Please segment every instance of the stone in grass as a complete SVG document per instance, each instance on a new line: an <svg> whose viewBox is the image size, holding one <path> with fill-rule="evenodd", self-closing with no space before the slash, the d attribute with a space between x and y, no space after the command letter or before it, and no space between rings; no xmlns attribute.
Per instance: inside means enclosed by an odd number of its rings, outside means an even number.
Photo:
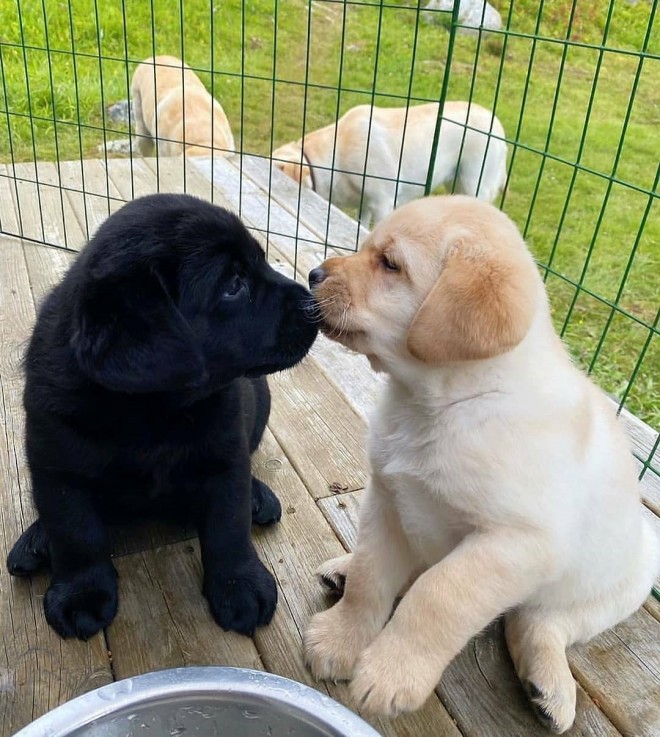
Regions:
<svg viewBox="0 0 660 737"><path fill-rule="evenodd" d="M130 100L126 99L106 106L106 120L116 123L127 124L133 121L132 114L132 105ZM116 140L109 140L97 146L97 151L102 154L110 153L113 154L124 154L128 155L132 154L134 150L137 151L137 141L132 142L128 137Z"/></svg>
<svg viewBox="0 0 660 737"><path fill-rule="evenodd" d="M131 103L127 98L110 105L106 109L107 118L114 122L129 123L129 118L132 119L132 107Z"/></svg>
<svg viewBox="0 0 660 737"><path fill-rule="evenodd" d="M501 30L502 26L502 20L500 14L494 7L484 0L459 0L458 22L464 27L458 29L458 33L469 34L477 34L480 29L487 31ZM428 13L426 18L448 22L452 19L448 14L453 10L455 0L430 0L424 11L449 11L442 14Z"/></svg>

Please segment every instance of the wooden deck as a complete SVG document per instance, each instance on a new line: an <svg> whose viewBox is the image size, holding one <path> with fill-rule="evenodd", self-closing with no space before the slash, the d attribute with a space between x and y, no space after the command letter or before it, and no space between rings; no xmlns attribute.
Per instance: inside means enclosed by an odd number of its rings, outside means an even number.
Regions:
<svg viewBox="0 0 660 737"><path fill-rule="evenodd" d="M222 632L211 620L201 593L201 564L197 540L186 530L158 527L130 531L117 540L115 563L120 575L120 609L113 626L87 643L61 640L46 624L41 605L48 578L14 580L0 566L0 737L4 737L68 699L109 682L155 669L204 664L243 666L271 671L315 686L350 706L346 685L313 684L301 658L301 634L310 616L328 604L312 573L321 562L352 548L356 537L356 517L366 476L364 447L365 415L381 385L364 360L321 338L300 368L272 378L273 411L266 437L254 459L255 473L275 489L285 511L280 526L253 532L257 548L279 582L280 598L275 619L252 639ZM39 165L41 206L35 185L0 176L0 222L3 230L23 234L24 239L0 235L0 416L0 558L4 559L15 539L34 517L23 450L22 380L19 361L35 317L35 305L69 265L73 253L31 242L40 241L77 248L122 200L157 190L156 161L146 159L78 162ZM660 605L650 597L644 607L628 620L585 646L570 649L570 664L578 685L578 716L570 735L649 737L660 735ZM215 161L211 189L209 162L186 163L186 190L238 210L248 225L267 232L269 259L301 279L323 257L325 240L338 247L354 248L357 224L336 210L328 227L328 205L311 192L304 192L298 216L297 186L273 172L272 200L268 196L270 170L257 159ZM500 623L494 623L456 658L422 712L374 725L385 736L413 737L548 737L527 707L504 646ZM623 416L640 456L647 458L658 435L630 415ZM180 162L159 160L158 180L161 191L182 191L184 180ZM660 486L655 475L647 472L641 484L647 511L660 530ZM0 173L34 180L34 165L17 165L14 171L0 166ZM90 194L63 192L48 184L83 190Z"/></svg>

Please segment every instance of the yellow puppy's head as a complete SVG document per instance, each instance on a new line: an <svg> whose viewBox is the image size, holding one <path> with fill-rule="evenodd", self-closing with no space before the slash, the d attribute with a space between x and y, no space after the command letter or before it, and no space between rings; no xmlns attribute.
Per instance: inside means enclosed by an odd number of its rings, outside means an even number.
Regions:
<svg viewBox="0 0 660 737"><path fill-rule="evenodd" d="M490 205L466 196L425 197L403 206L378 225L355 255L344 258L331 258L310 273L310 282L324 333L330 337L380 363L405 360L437 365L452 362L492 358L508 351L520 343L527 333L545 291L534 262L516 227L508 217Z"/></svg>
<svg viewBox="0 0 660 737"><path fill-rule="evenodd" d="M313 183L311 170L303 155L302 141L287 143L274 151L271 156L274 166L299 184L301 182L305 186L313 190Z"/></svg>

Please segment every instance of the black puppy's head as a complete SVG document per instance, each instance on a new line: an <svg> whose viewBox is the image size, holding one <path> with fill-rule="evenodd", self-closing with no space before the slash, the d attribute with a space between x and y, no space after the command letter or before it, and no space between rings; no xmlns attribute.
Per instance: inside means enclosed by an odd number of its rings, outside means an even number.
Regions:
<svg viewBox="0 0 660 737"><path fill-rule="evenodd" d="M72 348L84 373L107 389L133 393L202 391L216 388L240 376L255 376L289 368L304 358L318 332L309 312L310 296L305 288L280 274L267 264L263 250L236 215L192 196L159 194L137 199L116 212L101 226L74 266L76 287L74 300Z"/></svg>

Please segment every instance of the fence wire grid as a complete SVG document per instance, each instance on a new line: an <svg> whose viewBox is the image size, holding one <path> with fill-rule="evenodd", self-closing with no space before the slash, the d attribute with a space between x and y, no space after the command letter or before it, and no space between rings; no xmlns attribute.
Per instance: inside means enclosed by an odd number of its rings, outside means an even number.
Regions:
<svg viewBox="0 0 660 737"><path fill-rule="evenodd" d="M344 209L351 217L359 216L367 188L376 180L391 180L396 193L413 184L419 194L460 189L458 165L443 188L432 177L443 147L447 102L462 101L467 105L457 157L463 161L471 131L487 138L477 187L481 187L489 148L504 140L507 146L506 181L494 202L516 221L539 263L549 291L556 326L577 360L622 407L653 428L660 428L660 226L657 209L660 149L660 44L656 0L493 0L502 25L485 30L489 6L477 3L480 19L464 19L465 0L460 3L359 0L222 0L23 0L4 0L0 6L0 198L14 200L14 216L0 219L0 233L77 251L98 225L98 201L103 200L103 217L140 192L140 173L145 165L155 173L158 189L187 188L190 168L212 180L211 198L226 185L232 169L239 213L272 246L278 238L295 238L294 268L303 249L356 249L362 230L346 231L347 220L327 202L323 230L304 228L307 195L304 181L284 181L271 164L271 153L279 147L333 123L356 105L405 108L436 103L431 131L423 143L425 177L407 181L403 174L403 145L392 173L367 170L368 152L361 171L342 169L336 155L312 170L333 182L345 172L361 175L360 201ZM138 63L157 54L183 58L226 112L236 143L231 156L211 139L206 156L181 157L178 182L160 148L167 137L154 131L158 145L146 159L131 99L131 80ZM285 228L268 206L257 218L245 205L256 188L275 193L287 187L294 193L293 223ZM635 448L642 476L649 474L660 489L659 434L647 428L646 441ZM505 134L473 124L469 111L478 104L501 120ZM405 142L419 138L405 114L402 135Z"/></svg>

